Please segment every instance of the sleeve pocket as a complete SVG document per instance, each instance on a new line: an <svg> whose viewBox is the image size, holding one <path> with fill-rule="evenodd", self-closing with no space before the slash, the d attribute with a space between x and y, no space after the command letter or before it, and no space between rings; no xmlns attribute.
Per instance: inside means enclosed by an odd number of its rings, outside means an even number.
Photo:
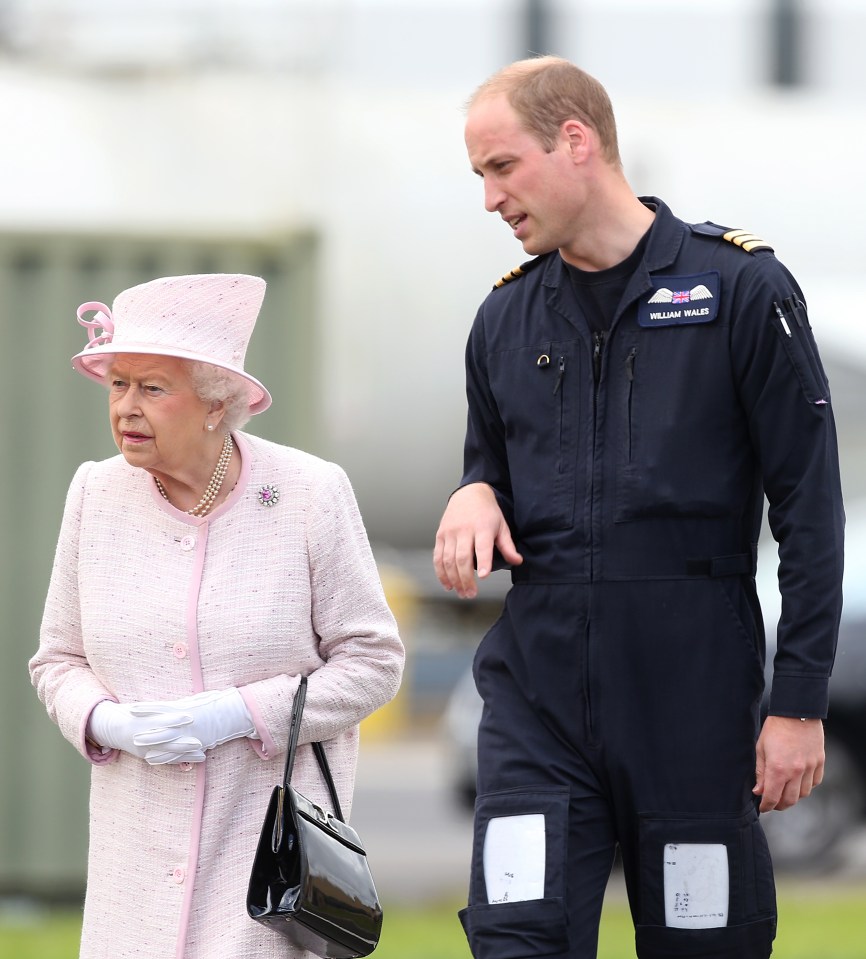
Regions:
<svg viewBox="0 0 866 959"><path fill-rule="evenodd" d="M807 401L814 405L828 404L830 400L829 385L825 372L821 364L813 337L807 325L802 325L794 316L787 320L790 331L790 336L779 325L775 325L782 344L797 374Z"/></svg>

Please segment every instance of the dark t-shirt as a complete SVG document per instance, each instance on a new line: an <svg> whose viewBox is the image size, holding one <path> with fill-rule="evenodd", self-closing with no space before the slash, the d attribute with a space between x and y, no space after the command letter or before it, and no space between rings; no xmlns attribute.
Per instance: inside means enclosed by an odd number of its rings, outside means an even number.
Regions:
<svg viewBox="0 0 866 959"><path fill-rule="evenodd" d="M648 240L649 231L646 232L632 252L626 259L610 268L598 271L585 271L563 261L569 275L572 291L579 307L593 332L604 332L608 331L629 279L642 260Z"/></svg>

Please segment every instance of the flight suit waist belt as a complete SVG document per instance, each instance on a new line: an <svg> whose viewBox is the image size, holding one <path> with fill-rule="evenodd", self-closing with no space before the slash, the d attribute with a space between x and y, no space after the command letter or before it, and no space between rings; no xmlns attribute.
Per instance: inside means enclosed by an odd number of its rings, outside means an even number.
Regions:
<svg viewBox="0 0 866 959"><path fill-rule="evenodd" d="M751 552L703 558L682 558L672 561L670 557L643 557L643 563L632 557L615 565L615 569L610 568L603 570L600 579L654 578L703 577L711 578L743 575L754 576L756 571L756 556ZM543 568L534 568L533 563L511 568L512 582L561 582L568 578L555 575Z"/></svg>
<svg viewBox="0 0 866 959"><path fill-rule="evenodd" d="M685 563L687 575L696 576L721 577L736 575L755 575L755 562L752 555L747 553L715 557L708 559L687 559Z"/></svg>

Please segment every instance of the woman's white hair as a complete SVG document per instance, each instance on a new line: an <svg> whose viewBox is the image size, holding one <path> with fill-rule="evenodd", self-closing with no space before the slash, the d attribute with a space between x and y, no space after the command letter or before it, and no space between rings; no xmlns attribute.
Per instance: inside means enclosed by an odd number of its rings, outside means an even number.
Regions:
<svg viewBox="0 0 866 959"><path fill-rule="evenodd" d="M240 429L251 419L248 390L243 380L224 369L201 361L188 361L190 381L197 396L204 402L221 402L225 411L221 425L222 431L229 432Z"/></svg>

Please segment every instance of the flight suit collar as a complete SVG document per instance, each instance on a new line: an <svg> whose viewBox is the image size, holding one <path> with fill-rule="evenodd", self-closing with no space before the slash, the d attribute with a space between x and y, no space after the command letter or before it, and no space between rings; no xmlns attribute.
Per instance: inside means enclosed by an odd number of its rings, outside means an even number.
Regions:
<svg viewBox="0 0 866 959"><path fill-rule="evenodd" d="M644 259L630 279L617 312L617 317L629 305L653 287L651 273L669 268L675 261L680 251L687 229L685 224L675 216L667 205L657 197L639 197L642 203L655 211L656 216L650 228L650 234Z"/></svg>
<svg viewBox="0 0 866 959"><path fill-rule="evenodd" d="M652 288L651 273L670 267L678 257L687 229L685 223L677 218L663 201L656 197L646 196L638 199L656 213L651 229L644 258L628 282L614 320L614 324L629 305ZM574 324L578 325L567 304L569 298L560 298L558 294L561 287L568 282L565 266L558 251L553 251L544 269L542 284L552 290L547 302Z"/></svg>

